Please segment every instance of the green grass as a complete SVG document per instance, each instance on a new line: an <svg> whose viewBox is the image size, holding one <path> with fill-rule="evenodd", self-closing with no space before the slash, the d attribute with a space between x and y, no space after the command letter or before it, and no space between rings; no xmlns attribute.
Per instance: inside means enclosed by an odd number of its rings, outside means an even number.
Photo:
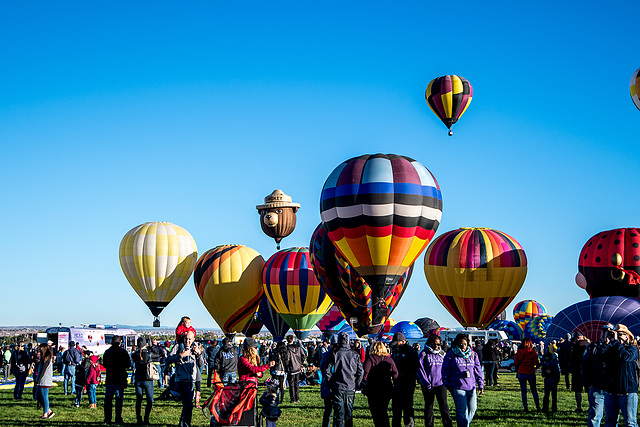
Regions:
<svg viewBox="0 0 640 427"><path fill-rule="evenodd" d="M569 426L586 425L586 412L582 414L574 414L575 405L574 394L563 389L558 391L558 402L559 412L554 415L531 412L525 413L522 409L518 384L514 374L500 372L501 386L486 390L485 395L478 397L478 410L472 424L478 426ZM60 384L50 390L50 401L52 410L57 414L51 420L40 420L42 413L31 399L31 388L25 389L22 401L13 401L13 390L0 390L0 426L40 426L44 425L59 426L103 426L103 412L102 405L104 394L104 385L98 386L98 409L89 409L87 396L83 397L82 407L78 408L73 407L73 396L63 396L63 388ZM283 414L278 423L278 427L320 426L322 416L323 404L318 387L300 387L300 403L292 404L288 403L288 390L281 406ZM179 402L156 401L151 416L151 424L157 426L176 426L182 409ZM354 426L373 426L365 397L357 393L354 410ZM135 397L134 390L131 386L126 389L123 417L126 423L133 425L135 421ZM424 426L424 407L421 392L417 389L414 404L418 426ZM198 409L194 409L192 426L208 426L209 422ZM583 396L583 409L587 408L586 392ZM529 408L535 407L529 394ZM449 397L449 404L453 416L453 402ZM543 395L541 388L539 388L541 403ZM440 420L436 417L436 425L441 425ZM161 391L156 388L156 399ZM436 402L435 416L439 415ZM259 395L265 389L260 386ZM538 385L542 384L539 376ZM202 394L208 396L210 391Z"/></svg>

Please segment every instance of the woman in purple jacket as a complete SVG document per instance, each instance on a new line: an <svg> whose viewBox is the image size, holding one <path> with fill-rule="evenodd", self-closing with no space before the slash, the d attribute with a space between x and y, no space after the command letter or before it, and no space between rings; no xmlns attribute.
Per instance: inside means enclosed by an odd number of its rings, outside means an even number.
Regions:
<svg viewBox="0 0 640 427"><path fill-rule="evenodd" d="M454 401L455 407L457 427L467 427L472 420L475 414L477 406L476 385L482 395L484 387L484 381L480 364L477 355L469 346L469 337L465 334L458 334L453 343L451 351L444 357L442 369L442 376L443 384L450 392Z"/></svg>
<svg viewBox="0 0 640 427"><path fill-rule="evenodd" d="M447 391L443 384L442 377L442 368L444 353L441 349L441 338L437 335L432 333L427 340L426 345L419 356L418 382L421 386L425 404L425 427L434 427L434 414L433 409L435 397L437 399L444 427L452 427L453 423L451 419L447 402Z"/></svg>

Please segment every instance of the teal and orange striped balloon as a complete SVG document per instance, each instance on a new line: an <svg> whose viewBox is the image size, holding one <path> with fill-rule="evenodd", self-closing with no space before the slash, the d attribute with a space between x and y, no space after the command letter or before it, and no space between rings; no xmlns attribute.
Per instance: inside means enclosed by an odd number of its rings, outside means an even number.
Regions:
<svg viewBox="0 0 640 427"><path fill-rule="evenodd" d="M274 308L293 330L300 339L305 338L313 328L329 310L333 303L320 285L314 273L307 248L291 248L276 252L265 264L262 273L262 284L267 297Z"/></svg>
<svg viewBox="0 0 640 427"><path fill-rule="evenodd" d="M464 327L484 327L493 321L515 297L524 283L527 271L527 260L524 251L518 242L510 236L500 231L486 228L461 228L446 233L436 239L427 249L424 267L426 278L432 290L443 305Z"/></svg>
<svg viewBox="0 0 640 427"><path fill-rule="evenodd" d="M462 77L455 75L445 75L434 79L430 82L425 92L425 97L428 104L431 109L449 129L449 135L452 136L451 126L456 123L469 106L473 96L473 91L472 87L468 81Z"/></svg>

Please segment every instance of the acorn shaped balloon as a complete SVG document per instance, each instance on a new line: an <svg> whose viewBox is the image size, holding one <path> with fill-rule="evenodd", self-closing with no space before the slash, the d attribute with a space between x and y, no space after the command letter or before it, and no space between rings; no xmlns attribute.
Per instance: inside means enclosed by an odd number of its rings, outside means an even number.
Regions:
<svg viewBox="0 0 640 427"><path fill-rule="evenodd" d="M300 204L292 202L292 198L284 193L282 190L276 189L264 199L264 204L256 206L260 216L261 227L264 233L268 236L274 238L277 244L277 249L280 250L280 243L284 237L286 237L293 232L296 226L296 212L300 208Z"/></svg>

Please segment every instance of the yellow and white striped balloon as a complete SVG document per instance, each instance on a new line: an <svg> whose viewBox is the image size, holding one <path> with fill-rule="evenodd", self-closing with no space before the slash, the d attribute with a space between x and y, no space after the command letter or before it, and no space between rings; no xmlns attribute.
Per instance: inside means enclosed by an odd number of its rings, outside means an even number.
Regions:
<svg viewBox="0 0 640 427"><path fill-rule="evenodd" d="M192 236L183 228L169 222L148 222L132 229L122 238L119 253L121 268L132 287L149 308L153 315L157 317L160 313L185 285L194 270L198 257L196 243Z"/></svg>

